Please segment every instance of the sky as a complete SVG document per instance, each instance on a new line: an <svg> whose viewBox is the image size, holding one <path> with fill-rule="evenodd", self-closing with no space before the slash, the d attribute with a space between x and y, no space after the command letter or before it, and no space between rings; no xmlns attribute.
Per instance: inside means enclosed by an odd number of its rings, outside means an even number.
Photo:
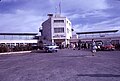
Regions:
<svg viewBox="0 0 120 81"><path fill-rule="evenodd" d="M58 6L59 8L59 3L61 3L61 15L67 17L72 23L72 28L77 32L85 32L94 31L113 30L119 30L120 32L120 0L1 0L0 3L0 33L17 32L38 32L40 27L41 27L41 23L45 21L48 17L47 16L48 13L50 13L54 14L59 12Z"/></svg>

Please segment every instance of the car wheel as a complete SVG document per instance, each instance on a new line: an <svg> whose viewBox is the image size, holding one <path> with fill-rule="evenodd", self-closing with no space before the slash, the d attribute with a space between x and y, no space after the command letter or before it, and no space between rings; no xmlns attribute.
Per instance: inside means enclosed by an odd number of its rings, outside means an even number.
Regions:
<svg viewBox="0 0 120 81"><path fill-rule="evenodd" d="M47 53L50 51L46 50Z"/></svg>
<svg viewBox="0 0 120 81"><path fill-rule="evenodd" d="M57 50L54 51L57 52Z"/></svg>

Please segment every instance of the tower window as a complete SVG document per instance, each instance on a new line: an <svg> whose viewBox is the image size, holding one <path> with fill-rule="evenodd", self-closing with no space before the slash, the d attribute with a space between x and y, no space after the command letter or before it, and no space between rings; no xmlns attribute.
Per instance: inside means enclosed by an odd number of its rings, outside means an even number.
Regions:
<svg viewBox="0 0 120 81"><path fill-rule="evenodd" d="M64 23L64 20L54 20L54 23Z"/></svg>
<svg viewBox="0 0 120 81"><path fill-rule="evenodd" d="M64 28L62 27L60 28L54 28L54 33L64 33Z"/></svg>

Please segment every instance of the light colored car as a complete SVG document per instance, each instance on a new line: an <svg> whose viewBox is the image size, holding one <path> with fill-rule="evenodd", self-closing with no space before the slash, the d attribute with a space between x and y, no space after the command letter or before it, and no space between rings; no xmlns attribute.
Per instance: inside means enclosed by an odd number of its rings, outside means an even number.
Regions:
<svg viewBox="0 0 120 81"><path fill-rule="evenodd" d="M48 52L57 52L59 47L60 46L52 45L49 45L45 46L45 51Z"/></svg>

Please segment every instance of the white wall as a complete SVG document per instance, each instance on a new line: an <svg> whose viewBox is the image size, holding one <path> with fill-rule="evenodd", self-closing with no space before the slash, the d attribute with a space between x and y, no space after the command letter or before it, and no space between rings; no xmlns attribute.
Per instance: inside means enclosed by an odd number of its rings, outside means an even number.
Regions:
<svg viewBox="0 0 120 81"><path fill-rule="evenodd" d="M72 26L70 21L65 17L58 16L54 17L54 16L50 18L44 22L43 21L42 27L43 25L43 37L45 37L51 39L52 41L56 39L63 39L66 41L64 41L66 44L69 43L70 37L72 37L72 35L71 26ZM63 27L64 29L64 33L54 33L54 28L60 28ZM54 23L54 20L64 20L64 23L61 23L57 22L59 23ZM69 33L67 32L69 29Z"/></svg>
<svg viewBox="0 0 120 81"><path fill-rule="evenodd" d="M65 23L54 23L54 20L64 20L65 22L65 17L53 17L52 20L51 24L52 23L52 40L53 39L65 39L65 38L67 36L66 35L65 31L64 33L54 33L54 28L64 27L64 32L65 30ZM55 36L57 37L53 37L53 36ZM66 36L65 37L61 37L64 36Z"/></svg>
<svg viewBox="0 0 120 81"><path fill-rule="evenodd" d="M62 17L56 18L57 17L54 18L53 16L52 21L52 39L70 39L71 35L72 37L71 27L71 23L66 17ZM59 28L60 27L64 27L64 33L54 33L54 28ZM64 23L54 23L54 20L64 20ZM69 33L68 34L67 29L69 29ZM59 36L55 38L53 36ZM68 20L68 24L67 22ZM70 22L70 26L69 24ZM62 37L61 38L61 36L62 36ZM64 36L66 37L63 37Z"/></svg>
<svg viewBox="0 0 120 81"><path fill-rule="evenodd" d="M72 30L71 32L72 28L72 25L70 21L66 18L66 39L70 39L71 36L72 38ZM69 34L68 32L69 29ZM67 29L68 27L68 31Z"/></svg>

